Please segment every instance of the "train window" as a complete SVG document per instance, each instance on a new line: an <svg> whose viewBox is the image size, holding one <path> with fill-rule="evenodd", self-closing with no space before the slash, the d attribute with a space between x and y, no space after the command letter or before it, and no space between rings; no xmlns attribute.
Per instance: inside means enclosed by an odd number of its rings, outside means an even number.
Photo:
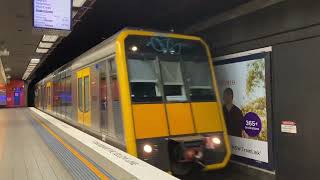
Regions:
<svg viewBox="0 0 320 180"><path fill-rule="evenodd" d="M82 78L78 78L78 107L81 112L82 112L83 107L82 102L83 101L82 94Z"/></svg>
<svg viewBox="0 0 320 180"><path fill-rule="evenodd" d="M110 63L111 75L116 75L117 71L117 69L116 64L114 60L110 61Z"/></svg>
<svg viewBox="0 0 320 180"><path fill-rule="evenodd" d="M89 76L85 76L84 79L84 112L88 112L89 110Z"/></svg>
<svg viewBox="0 0 320 180"><path fill-rule="evenodd" d="M167 101L185 101L189 99L191 101L215 101L216 99L212 81L209 60L205 47L199 40L193 40L174 38L163 36L146 36L130 35L125 39L127 61L133 101L146 101L152 97L161 97L161 94L164 94ZM161 82L159 82L157 78L161 71ZM155 59L155 61L147 61L148 57L150 59ZM163 88L158 88L158 84L162 84ZM157 69L162 69L158 71Z"/></svg>
<svg viewBox="0 0 320 180"><path fill-rule="evenodd" d="M130 59L128 60L129 72L129 76L131 87L131 93L132 101L135 102L151 102L162 101L162 97L160 92L159 90L159 86L160 82L158 77L159 75L159 69L157 65L156 59L149 59L146 58L142 59Z"/></svg>
<svg viewBox="0 0 320 180"><path fill-rule="evenodd" d="M175 59L169 60L168 58L164 57L160 57L161 72L162 76L164 93L167 101L186 101L187 99L185 91L185 89L182 76L181 68L181 64L179 59ZM161 60L164 59L166 60Z"/></svg>
<svg viewBox="0 0 320 180"><path fill-rule="evenodd" d="M212 83L210 67L208 61L206 57L202 56L203 57L185 57L184 65L185 69L185 75L186 81L189 87L189 94L192 102L193 101L214 100L215 100L215 96Z"/></svg>

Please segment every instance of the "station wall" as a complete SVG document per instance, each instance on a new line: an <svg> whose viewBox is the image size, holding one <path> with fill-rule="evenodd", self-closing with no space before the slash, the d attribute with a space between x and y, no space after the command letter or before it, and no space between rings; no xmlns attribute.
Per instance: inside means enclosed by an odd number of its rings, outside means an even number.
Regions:
<svg viewBox="0 0 320 180"><path fill-rule="evenodd" d="M25 106L25 98L24 93L25 95L24 86L24 81L20 80L11 80L6 86L6 99L7 97L6 107L20 107Z"/></svg>
<svg viewBox="0 0 320 180"><path fill-rule="evenodd" d="M320 179L320 172L318 172L320 155L318 151L320 145L317 141L320 137L320 124L318 113L320 98L320 82L318 78L320 74L319 68L320 64L320 53L319 49L320 39L320 1L310 0L288 0L250 14L240 17L197 33L210 43L214 56L220 56L265 47L272 46L270 62L271 78L270 76L271 87L269 91L272 97L272 115L271 119L273 132L273 152L274 166L277 179L283 180L290 179L302 179L306 178L315 179ZM285 122L292 122L297 129L297 133L284 133L282 128Z"/></svg>
<svg viewBox="0 0 320 180"><path fill-rule="evenodd" d="M208 41L213 51L214 56L219 56L232 53L254 49L268 46L272 46L280 44L313 37L320 35L320 1L312 0L288 0L247 15L231 20L198 33Z"/></svg>

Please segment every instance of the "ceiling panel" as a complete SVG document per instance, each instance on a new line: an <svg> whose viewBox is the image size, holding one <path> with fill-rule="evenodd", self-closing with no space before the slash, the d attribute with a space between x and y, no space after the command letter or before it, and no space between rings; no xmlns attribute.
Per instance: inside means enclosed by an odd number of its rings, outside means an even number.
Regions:
<svg viewBox="0 0 320 180"><path fill-rule="evenodd" d="M0 31L0 42L4 42L4 47L7 48L10 53L10 57L1 57L4 68L9 67L12 69L8 74L14 79L21 79L24 72L29 62L32 57L39 56L34 52L41 38L41 35L32 34L32 0L26 0L22 1L20 0L0 0L0 20L1 24Z"/></svg>
<svg viewBox="0 0 320 180"><path fill-rule="evenodd" d="M94 5L90 8L86 14L73 29L70 35L62 40L48 56L42 64L40 68L36 70L36 76L32 76L29 78L33 79L32 83L35 83L59 67L75 58L97 44L111 36L118 31L125 27L137 27L149 29L154 29L168 31L173 29L176 32L184 32L184 28L188 27L199 21L205 20L222 12L228 10L245 3L249 2L251 0L156 0L133 0L97 0Z"/></svg>
<svg viewBox="0 0 320 180"><path fill-rule="evenodd" d="M174 29L178 32L187 26L196 22L202 20L238 5L250 1L248 0L201 0L178 0L174 1L170 0L155 1L135 0L137 1L102 0L98 0L88 15L81 20L80 25L75 26L72 33L67 38L63 39L60 45L56 47L43 65L41 69L36 70L38 80L54 69L71 60L93 46L125 26L134 26L164 30ZM9 67L13 70L8 73L13 79L21 79L31 58L39 58L40 54L34 53L41 39L41 35L32 34L32 0L0 0L0 43L4 41L4 45L10 52L10 56L2 58L4 68Z"/></svg>

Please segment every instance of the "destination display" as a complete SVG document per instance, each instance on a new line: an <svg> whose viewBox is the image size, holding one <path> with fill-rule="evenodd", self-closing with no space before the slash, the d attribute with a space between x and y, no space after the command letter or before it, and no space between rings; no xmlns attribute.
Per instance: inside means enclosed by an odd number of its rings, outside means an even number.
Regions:
<svg viewBox="0 0 320 180"><path fill-rule="evenodd" d="M59 29L60 30L71 30L71 14L72 4L71 0L34 0L33 3L33 26L36 28Z"/></svg>

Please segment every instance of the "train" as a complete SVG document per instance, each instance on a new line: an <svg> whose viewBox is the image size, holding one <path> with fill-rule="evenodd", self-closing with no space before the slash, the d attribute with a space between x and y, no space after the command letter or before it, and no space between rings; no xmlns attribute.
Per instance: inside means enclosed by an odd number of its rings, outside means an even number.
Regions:
<svg viewBox="0 0 320 180"><path fill-rule="evenodd" d="M186 174L196 167L205 170L211 170L225 167L230 159L230 143L228 137L210 53L208 46L201 38L194 36L132 28L125 28L73 60L51 73L35 85L35 107L130 154L143 160L165 171L180 175Z"/></svg>

